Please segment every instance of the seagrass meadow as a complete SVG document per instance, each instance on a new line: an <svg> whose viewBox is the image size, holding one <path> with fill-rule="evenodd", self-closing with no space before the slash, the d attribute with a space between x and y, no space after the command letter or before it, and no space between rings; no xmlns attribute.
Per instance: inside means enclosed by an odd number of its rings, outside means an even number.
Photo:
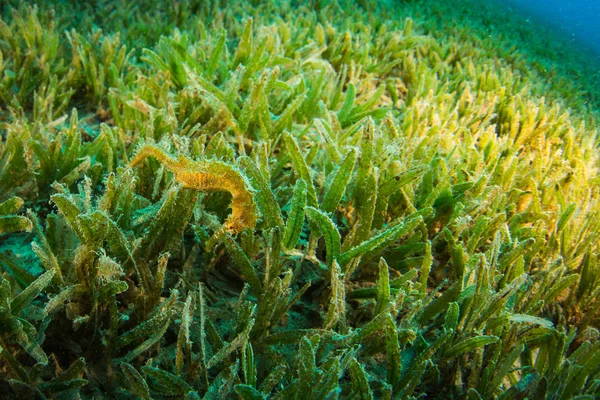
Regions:
<svg viewBox="0 0 600 400"><path fill-rule="evenodd" d="M600 395L600 91L599 67L572 47L515 14L481 1L256 1L193 0L9 2L0 5L0 399L513 399L597 399Z"/></svg>

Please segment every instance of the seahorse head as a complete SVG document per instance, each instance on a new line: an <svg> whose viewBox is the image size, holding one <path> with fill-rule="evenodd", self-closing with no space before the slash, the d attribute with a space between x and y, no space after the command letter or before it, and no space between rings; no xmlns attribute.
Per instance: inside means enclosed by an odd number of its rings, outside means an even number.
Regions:
<svg viewBox="0 0 600 400"><path fill-rule="evenodd" d="M256 217L256 211L253 203L251 206L232 208L232 214L226 219L225 225L228 231L233 234L242 232L246 228L253 229L256 225L257 220Z"/></svg>

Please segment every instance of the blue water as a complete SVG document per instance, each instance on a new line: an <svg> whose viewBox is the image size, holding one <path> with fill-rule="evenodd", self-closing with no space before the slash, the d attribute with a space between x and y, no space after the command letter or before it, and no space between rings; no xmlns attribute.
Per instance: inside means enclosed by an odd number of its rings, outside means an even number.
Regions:
<svg viewBox="0 0 600 400"><path fill-rule="evenodd" d="M500 2L510 7L515 8L525 15L528 15L534 19L541 20L554 27L563 35L567 37L575 45L580 45L595 53L595 56L600 58L600 0L573 0L569 1L559 0L505 0Z"/></svg>

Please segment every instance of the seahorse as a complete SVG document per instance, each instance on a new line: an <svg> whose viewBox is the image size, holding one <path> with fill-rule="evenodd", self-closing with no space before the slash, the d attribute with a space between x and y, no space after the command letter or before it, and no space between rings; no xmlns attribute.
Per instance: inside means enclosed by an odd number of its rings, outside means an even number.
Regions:
<svg viewBox="0 0 600 400"><path fill-rule="evenodd" d="M152 157L156 159L174 174L175 179L182 184L184 188L207 192L214 191L228 191L232 197L230 206L232 212L224 223L224 228L232 234L239 233L248 228L252 229L256 226L257 216L257 211L254 199L254 192L247 178L233 166L221 161L215 160L195 161L181 155L175 158L153 144L145 144L138 151L136 155L129 163L129 167L134 167L148 157Z"/></svg>

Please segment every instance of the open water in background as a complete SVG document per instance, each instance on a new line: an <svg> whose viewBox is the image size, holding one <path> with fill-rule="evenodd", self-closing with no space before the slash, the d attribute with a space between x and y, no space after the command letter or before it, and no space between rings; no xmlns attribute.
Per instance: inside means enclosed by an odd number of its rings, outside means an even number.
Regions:
<svg viewBox="0 0 600 400"><path fill-rule="evenodd" d="M529 16L539 21L542 21L558 30L558 32L572 41L574 46L580 46L593 53L596 58L600 60L600 0L498 0L499 3L519 11L524 15Z"/></svg>

